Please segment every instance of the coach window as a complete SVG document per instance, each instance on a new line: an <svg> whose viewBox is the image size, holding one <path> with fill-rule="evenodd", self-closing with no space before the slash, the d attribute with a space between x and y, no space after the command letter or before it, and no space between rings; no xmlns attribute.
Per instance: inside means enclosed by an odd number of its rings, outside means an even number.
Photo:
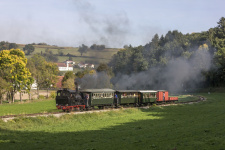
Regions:
<svg viewBox="0 0 225 150"><path fill-rule="evenodd" d="M149 93L150 97L155 97L155 93L150 93L150 95Z"/></svg>

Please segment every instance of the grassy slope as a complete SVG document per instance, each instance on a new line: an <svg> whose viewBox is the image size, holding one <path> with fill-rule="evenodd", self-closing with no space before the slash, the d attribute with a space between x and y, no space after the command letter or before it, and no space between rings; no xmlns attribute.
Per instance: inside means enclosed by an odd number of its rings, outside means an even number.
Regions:
<svg viewBox="0 0 225 150"><path fill-rule="evenodd" d="M73 57L73 61L78 62L86 62L84 61L91 62L89 61L94 62L102 63L100 62L108 63L111 59L111 58L119 49L108 48L101 51L91 50L84 54L82 55L85 57L81 57L79 51L78 53L78 48L72 47L59 47L44 45L34 45L35 49L36 50L32 53L33 54L25 57L29 58L34 54L43 52L44 53L47 47L48 48L54 53L52 54L58 54L58 49L59 49L65 54L63 55L71 54L76 56L78 57ZM67 56L58 56L59 60L59 62L64 62L62 61L68 60L69 57ZM22 49L23 49L24 45L19 45L19 48Z"/></svg>
<svg viewBox="0 0 225 150"><path fill-rule="evenodd" d="M224 104L225 106L224 94L220 93L216 93L209 95L203 95L208 98L207 101L195 104L164 107L152 107L149 109L136 109L122 110L114 112L88 114L80 115L66 115L60 118L49 117L27 118L18 119L5 123L0 120L0 149L83 149L94 149L98 150L111 149L170 149L168 150L175 149L224 149L225 145L224 136L225 113Z"/></svg>

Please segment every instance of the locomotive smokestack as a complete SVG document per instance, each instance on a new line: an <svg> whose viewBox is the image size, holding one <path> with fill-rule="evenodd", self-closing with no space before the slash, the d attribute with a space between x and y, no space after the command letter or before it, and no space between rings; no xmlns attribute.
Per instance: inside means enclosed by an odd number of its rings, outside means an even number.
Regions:
<svg viewBox="0 0 225 150"><path fill-rule="evenodd" d="M74 81L76 93L78 93L78 83L75 81Z"/></svg>

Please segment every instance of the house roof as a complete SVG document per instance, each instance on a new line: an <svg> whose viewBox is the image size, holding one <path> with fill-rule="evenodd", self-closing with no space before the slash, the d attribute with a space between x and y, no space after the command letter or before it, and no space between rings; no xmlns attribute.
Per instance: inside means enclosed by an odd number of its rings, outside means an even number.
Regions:
<svg viewBox="0 0 225 150"><path fill-rule="evenodd" d="M65 62L71 63L75 62L73 61L67 60L63 62L67 63Z"/></svg>
<svg viewBox="0 0 225 150"><path fill-rule="evenodd" d="M57 66L60 67L67 67L67 64L63 63L57 63ZM73 65L69 64L68 63L69 67L73 67L71 66Z"/></svg>

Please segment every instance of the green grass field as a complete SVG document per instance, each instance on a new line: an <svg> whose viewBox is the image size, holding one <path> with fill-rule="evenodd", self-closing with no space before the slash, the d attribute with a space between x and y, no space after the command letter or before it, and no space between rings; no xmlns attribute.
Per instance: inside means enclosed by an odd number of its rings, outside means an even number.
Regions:
<svg viewBox="0 0 225 150"><path fill-rule="evenodd" d="M129 149L140 150L144 149L163 150L201 150L216 149L221 150L225 149L225 131L224 127L225 121L225 111L224 107L225 103L225 93L213 93L211 94L200 94L207 98L207 100L203 102L191 104L176 105L164 107L157 106L146 109L123 109L116 111L111 111L102 113L98 113L75 115L65 115L59 118L52 117L20 118L7 122L6 123L0 120L0 149L62 149L95 150L101 150L110 149L114 150ZM191 96L184 96L187 100Z"/></svg>
<svg viewBox="0 0 225 150"><path fill-rule="evenodd" d="M0 116L9 115L27 114L37 113L52 112L57 112L55 104L55 100L36 100L27 102L23 103L18 103L20 102L13 104L8 104L0 105Z"/></svg>
<svg viewBox="0 0 225 150"><path fill-rule="evenodd" d="M116 54L119 49L115 48L107 48L103 50L97 51L99 50L90 50L86 53L83 54L84 57L81 57L80 53L78 52L78 48L76 47L60 47L45 45L35 45L34 44L35 50L31 55L25 56L28 58L32 57L32 55L39 53L44 53L47 48L53 52L53 54L58 54L58 50L60 49L63 52L64 56L58 56L58 62L62 62L69 59L69 57L65 55L70 54L74 55L77 57L72 57L73 61L78 62L93 62L94 64L103 63L108 63L111 59L114 54ZM20 44L18 48L22 50L25 45Z"/></svg>

